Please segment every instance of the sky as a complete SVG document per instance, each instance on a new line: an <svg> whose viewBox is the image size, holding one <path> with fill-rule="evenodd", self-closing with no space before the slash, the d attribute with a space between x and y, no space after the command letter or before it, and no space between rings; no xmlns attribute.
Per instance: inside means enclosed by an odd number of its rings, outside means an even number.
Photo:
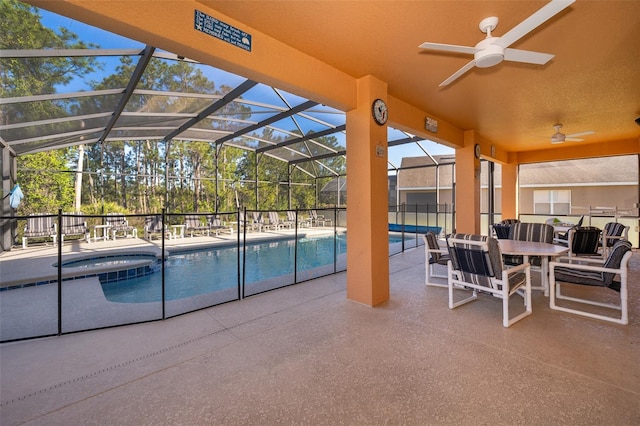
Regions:
<svg viewBox="0 0 640 426"><path fill-rule="evenodd" d="M43 25L55 30L62 26L79 36L82 41L97 43L101 49L121 49L144 48L144 44L85 24L81 22L40 9ZM68 86L59 90L65 92L83 90L91 90L85 82L90 80L101 81L103 75L111 74L119 62L119 57L101 57L99 61L104 62L104 69L82 79L76 79ZM388 150L388 160L391 167L399 167L403 157L410 157L425 156L424 152L416 143L411 143L400 146L392 147ZM432 155L454 154L454 150L445 146L429 141L422 141L422 146ZM234 77L228 73L223 72L215 75L208 75L218 86L224 83L223 79ZM394 129L390 129L390 139L397 139L406 137L406 135Z"/></svg>

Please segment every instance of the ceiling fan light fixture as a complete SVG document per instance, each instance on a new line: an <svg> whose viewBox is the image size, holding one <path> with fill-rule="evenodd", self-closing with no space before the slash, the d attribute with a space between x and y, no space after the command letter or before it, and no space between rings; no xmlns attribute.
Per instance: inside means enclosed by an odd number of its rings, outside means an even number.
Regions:
<svg viewBox="0 0 640 426"><path fill-rule="evenodd" d="M504 57L504 50L501 46L490 44L479 51L474 54L475 66L479 68L486 68L494 66L498 64L503 61Z"/></svg>

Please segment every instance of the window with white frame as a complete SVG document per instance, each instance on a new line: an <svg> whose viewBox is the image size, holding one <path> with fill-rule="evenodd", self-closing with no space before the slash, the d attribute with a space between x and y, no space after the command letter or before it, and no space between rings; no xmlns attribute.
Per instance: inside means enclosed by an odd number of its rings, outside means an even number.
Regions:
<svg viewBox="0 0 640 426"><path fill-rule="evenodd" d="M571 192L570 190L534 190L534 214L559 215L566 215L570 214Z"/></svg>

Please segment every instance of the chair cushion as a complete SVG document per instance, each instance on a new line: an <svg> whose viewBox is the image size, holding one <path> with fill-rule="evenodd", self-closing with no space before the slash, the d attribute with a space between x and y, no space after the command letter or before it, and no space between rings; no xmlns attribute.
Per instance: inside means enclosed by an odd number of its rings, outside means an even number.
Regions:
<svg viewBox="0 0 640 426"><path fill-rule="evenodd" d="M610 251L608 256L602 266L606 268L619 269L623 258L626 253L631 250L631 243L625 240L621 240L616 242L613 247ZM614 288L612 286L615 275L616 274L607 272L603 274L605 286Z"/></svg>
<svg viewBox="0 0 640 426"><path fill-rule="evenodd" d="M510 229L512 225L508 224L504 224L500 223L501 224L494 224L493 227L495 232L498 239L509 239Z"/></svg>
<svg viewBox="0 0 640 426"><path fill-rule="evenodd" d="M559 281L572 283L586 285L604 287L603 274L604 273L596 271L588 271L567 267L555 267L555 279Z"/></svg>
<svg viewBox="0 0 640 426"><path fill-rule="evenodd" d="M616 274L612 272L586 271L568 267L556 267L554 270L556 280L566 282L593 286L608 287L616 291L620 291L620 283L613 280ZM610 252L602 266L606 268L619 269L624 255L631 250L631 243L627 241L618 241Z"/></svg>
<svg viewBox="0 0 640 426"><path fill-rule="evenodd" d="M509 275L508 282L509 280L509 292L511 292L525 285L526 283L526 274L522 272L520 272Z"/></svg>
<svg viewBox="0 0 640 426"><path fill-rule="evenodd" d="M591 255L598 254L598 250L600 245L600 238L601 230L596 227L574 227L568 232L573 232L572 243L570 248L571 254L587 254Z"/></svg>

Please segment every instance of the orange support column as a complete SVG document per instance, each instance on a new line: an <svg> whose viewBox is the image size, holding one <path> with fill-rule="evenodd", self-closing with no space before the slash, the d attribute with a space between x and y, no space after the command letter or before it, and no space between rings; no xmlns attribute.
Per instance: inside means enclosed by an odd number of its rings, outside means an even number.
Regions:
<svg viewBox="0 0 640 426"><path fill-rule="evenodd" d="M388 216L387 145L387 125L377 125L372 118L372 105L375 99L387 99L387 84L367 75L357 81L357 107L346 114L347 142L347 198L348 202L347 213L347 298L371 306L377 305L389 300Z"/></svg>
<svg viewBox="0 0 640 426"><path fill-rule="evenodd" d="M510 218L518 218L519 209L518 206L518 165L514 163L510 163L508 164L502 164L502 198L501 211L503 219Z"/></svg>
<svg viewBox="0 0 640 426"><path fill-rule="evenodd" d="M455 206L456 216L456 232L480 234L480 159L475 156L476 149L475 146L480 144L479 138L476 131L466 131L464 135L464 148L456 149L456 164L455 168L456 184Z"/></svg>

